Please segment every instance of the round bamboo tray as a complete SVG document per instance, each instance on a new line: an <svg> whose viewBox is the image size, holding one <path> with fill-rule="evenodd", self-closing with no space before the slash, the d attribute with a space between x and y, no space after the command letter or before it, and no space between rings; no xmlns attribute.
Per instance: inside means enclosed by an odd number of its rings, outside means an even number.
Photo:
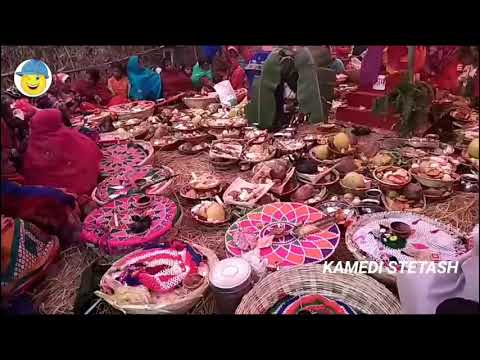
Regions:
<svg viewBox="0 0 480 360"><path fill-rule="evenodd" d="M148 315L171 314L183 314L187 312L201 299L208 288L209 284L208 276L206 276L201 286L190 292L185 296L174 301L160 305L156 304L134 305L119 305L111 296L100 291L95 291L96 295L104 300L112 306L125 314L144 314ZM218 259L214 252L209 249L196 244L190 243L190 245L207 257L208 265L210 270L218 260ZM108 275L108 270L107 273L102 277L101 284ZM143 250L138 250L136 251L140 252ZM114 267L115 263L111 266Z"/></svg>
<svg viewBox="0 0 480 360"><path fill-rule="evenodd" d="M186 97L182 99L185 105L189 108L195 108L206 109L209 105L213 103L217 103L218 101L216 97L208 96L204 96L206 97Z"/></svg>
<svg viewBox="0 0 480 360"><path fill-rule="evenodd" d="M310 294L319 293L334 300L344 302L357 311L366 314L399 314L401 310L399 301L386 287L371 277L363 274L338 274L324 273L323 265L304 265L291 268L281 269L269 275L258 283L254 287L242 300L236 311L236 314L266 314L272 306L287 295L300 294Z"/></svg>
<svg viewBox="0 0 480 360"><path fill-rule="evenodd" d="M126 121L130 119L136 118L141 119L145 119L154 114L155 108L155 102L151 101L135 101L137 102L128 103L128 105L134 106L141 103L144 104L144 109L140 111L133 111L125 109L125 104L112 106L107 110L114 113L117 115L117 121Z"/></svg>

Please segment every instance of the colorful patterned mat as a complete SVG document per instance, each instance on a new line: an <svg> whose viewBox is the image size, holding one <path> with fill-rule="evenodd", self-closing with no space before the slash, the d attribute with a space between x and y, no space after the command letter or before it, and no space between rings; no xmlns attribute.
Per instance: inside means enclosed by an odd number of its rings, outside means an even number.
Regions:
<svg viewBox="0 0 480 360"><path fill-rule="evenodd" d="M133 247L149 243L158 240L171 229L172 225L177 213L177 206L175 202L166 197L158 195L150 195L151 201L149 205L142 208L138 207L136 201L143 195L134 195L116 199L96 209L89 214L85 220L82 232L82 239L88 243L94 244L108 251L117 248ZM151 221L150 225L144 232L136 233L131 230L131 226L135 223L133 217L149 217ZM116 217L117 225L115 222Z"/></svg>
<svg viewBox="0 0 480 360"><path fill-rule="evenodd" d="M276 224L284 224L287 230L294 230L298 224L315 222L327 216L319 210L301 203L287 203L279 202L263 206L254 210L238 220L227 230L225 241L227 251L234 256L240 256L245 252L236 246L234 239L241 233L253 234L261 237L270 235ZM333 224L329 228L319 232L311 234L300 239L292 233L282 237L274 239L271 246L260 249L260 255L268 260L268 267L273 269L311 263L318 263L325 260L333 254L340 240L340 231L337 224Z"/></svg>

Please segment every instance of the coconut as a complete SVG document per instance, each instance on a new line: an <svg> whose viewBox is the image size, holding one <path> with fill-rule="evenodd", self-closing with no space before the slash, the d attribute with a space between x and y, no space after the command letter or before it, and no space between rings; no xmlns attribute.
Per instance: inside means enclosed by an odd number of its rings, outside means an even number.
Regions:
<svg viewBox="0 0 480 360"><path fill-rule="evenodd" d="M355 172L351 172L347 174L346 174L342 181L345 186L349 188L356 189L365 187L365 181L363 175L360 174Z"/></svg>
<svg viewBox="0 0 480 360"><path fill-rule="evenodd" d="M321 160L325 160L328 159L329 155L329 152L328 145L318 145L320 146L316 146L313 150L315 157Z"/></svg>
<svg viewBox="0 0 480 360"><path fill-rule="evenodd" d="M347 151L350 145L350 139L348 135L342 132L336 134L333 140L333 143L335 147L338 151L341 151L343 149Z"/></svg>
<svg viewBox="0 0 480 360"><path fill-rule="evenodd" d="M225 211L223 207L219 204L214 202L207 208L206 213L206 217L209 222L218 221L224 221L225 219Z"/></svg>
<svg viewBox="0 0 480 360"><path fill-rule="evenodd" d="M479 138L477 138L472 140L468 147L468 153L472 158L479 159Z"/></svg>

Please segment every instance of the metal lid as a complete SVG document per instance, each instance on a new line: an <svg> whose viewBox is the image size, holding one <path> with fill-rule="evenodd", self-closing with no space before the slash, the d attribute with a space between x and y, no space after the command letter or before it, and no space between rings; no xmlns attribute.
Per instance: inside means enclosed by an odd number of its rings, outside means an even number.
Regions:
<svg viewBox="0 0 480 360"><path fill-rule="evenodd" d="M245 260L241 258L227 258L216 263L212 268L209 275L209 280L212 285L218 288L225 289L230 289L236 287L240 285L250 278L251 274L251 267L249 263Z"/></svg>

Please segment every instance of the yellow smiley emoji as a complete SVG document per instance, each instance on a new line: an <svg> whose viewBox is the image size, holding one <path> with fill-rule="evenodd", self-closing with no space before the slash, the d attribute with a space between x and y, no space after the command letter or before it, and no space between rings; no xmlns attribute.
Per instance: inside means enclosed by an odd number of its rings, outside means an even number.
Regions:
<svg viewBox="0 0 480 360"><path fill-rule="evenodd" d="M16 76L15 83L19 91L25 95L31 97L35 97L43 95L48 89L51 83L51 73L47 65L40 60L30 59L19 65L15 74Z"/></svg>
<svg viewBox="0 0 480 360"><path fill-rule="evenodd" d="M23 75L21 78L21 87L24 93L29 96L37 96L43 93L46 87L46 79L44 75L34 74L29 75Z"/></svg>

